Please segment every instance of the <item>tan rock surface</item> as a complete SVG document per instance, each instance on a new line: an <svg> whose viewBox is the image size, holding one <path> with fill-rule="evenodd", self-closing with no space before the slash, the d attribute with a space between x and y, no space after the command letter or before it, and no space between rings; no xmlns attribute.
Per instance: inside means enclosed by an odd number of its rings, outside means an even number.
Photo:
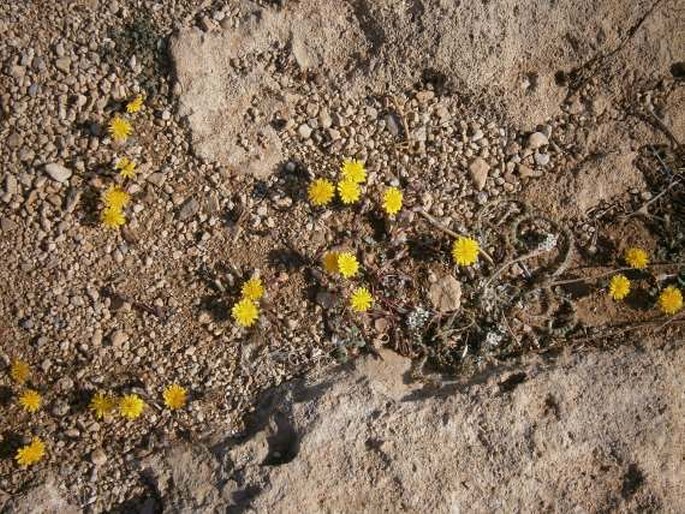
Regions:
<svg viewBox="0 0 685 514"><path fill-rule="evenodd" d="M300 381L275 390L256 415L253 435L242 441L219 441L214 447L214 458L201 446L181 447L147 464L162 486L164 502L171 498L175 513L191 509L223 509L230 505L251 508L258 512L481 512L551 511L555 512L644 511L679 512L685 508L684 470L682 459L685 437L682 369L685 352L679 344L657 349L650 347L594 351L531 361L516 370L496 369L467 383L447 383L435 388L406 383L410 362L390 352L382 352L382 360L367 359L324 380Z"/></svg>

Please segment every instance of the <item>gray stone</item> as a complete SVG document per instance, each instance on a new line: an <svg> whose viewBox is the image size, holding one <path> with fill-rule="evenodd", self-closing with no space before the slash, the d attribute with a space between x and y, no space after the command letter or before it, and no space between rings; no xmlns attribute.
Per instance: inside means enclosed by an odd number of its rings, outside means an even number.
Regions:
<svg viewBox="0 0 685 514"><path fill-rule="evenodd" d="M475 187L480 191L484 188L488 175L490 168L489 164L481 157L477 157L469 166L470 175Z"/></svg>
<svg viewBox="0 0 685 514"><path fill-rule="evenodd" d="M534 156L534 159L537 165L542 166L546 166L550 161L550 155L547 153L542 153L536 152Z"/></svg>
<svg viewBox="0 0 685 514"><path fill-rule="evenodd" d="M57 163L49 163L45 165L45 172L54 180L61 183L65 182L72 176L72 171L65 167Z"/></svg>
<svg viewBox="0 0 685 514"><path fill-rule="evenodd" d="M526 144L527 148L533 149L534 150L546 145L549 143L547 136L541 132L535 132L530 134L527 140Z"/></svg>
<svg viewBox="0 0 685 514"><path fill-rule="evenodd" d="M178 220L182 221L186 220L198 213L200 207L199 203L195 198L191 197L184 202L181 207L178 214Z"/></svg>
<svg viewBox="0 0 685 514"><path fill-rule="evenodd" d="M446 275L431 285L428 295L433 307L441 313L453 312L460 308L462 292L460 282L455 279L452 275Z"/></svg>

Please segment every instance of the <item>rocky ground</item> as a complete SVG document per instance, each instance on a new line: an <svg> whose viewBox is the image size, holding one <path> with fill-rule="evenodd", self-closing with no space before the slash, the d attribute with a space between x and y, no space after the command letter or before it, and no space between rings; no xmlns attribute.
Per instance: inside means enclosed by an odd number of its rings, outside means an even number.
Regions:
<svg viewBox="0 0 685 514"><path fill-rule="evenodd" d="M685 39L677 29L685 11L682 1L576 3L572 2L463 6L458 2L249 2L41 2L0 5L0 152L2 157L0 338L3 363L22 358L33 367L33 386L45 396L45 407L31 416L16 406L17 387L4 372L1 384L0 503L33 490L56 504L92 512L197 508L169 498L159 476L149 472L171 453L221 476L196 504L207 509L246 504L270 483L288 480L287 464L276 468L272 478L235 478L238 457L225 450L226 437L252 434L245 421L263 391L306 372L325 376L337 363L388 348L414 359L408 389L476 375L501 365L525 369L530 355L627 345L625 349L577 362L578 383L593 383L592 367L615 370L626 360L640 374L633 340L648 339L653 364L646 377L665 373L664 344L682 340L681 317L665 318L653 305L660 288L678 283L683 256L682 170L685 135ZM569 495L560 510L627 508L678 511L679 492L657 477L657 462L629 458L627 449L610 464L612 480ZM379 305L370 316L354 317L340 307L346 289L321 271L321 255L337 247L356 251ZM363 159L370 173L360 206L313 209L306 200L306 186L315 176L336 179L343 157ZM113 164L124 154L140 163L127 223L119 232L100 226L99 195L116 180ZM651 252L653 267L633 277L638 292L620 305L606 297L604 274L622 266L622 251L637 244ZM139 393L149 406L141 419L96 419L86 406L96 390ZM243 280L259 273L268 289L257 328L242 331L229 316ZM455 232L475 235L493 260L467 269L454 267L448 253ZM133 117L134 135L123 147L107 135L108 122L138 93L145 95L144 109ZM257 510L295 510L301 504L339 511L340 503L309 503L296 490L289 507L276 486L253 504ZM33 434L47 441L47 458L26 471L12 460L17 447ZM454 499L426 499L425 509L398 492L389 510L438 510L471 497L449 487ZM377 206L384 186L401 187L406 206L394 222L382 217ZM173 381L185 385L192 395L188 408L177 414L162 408L161 391ZM424 404L427 426L446 417L470 419L462 395L440 410ZM480 484L482 510L520 506L527 500L512 484L498 508ZM625 410L607 410L576 422L627 424ZM679 463L669 458L678 441L666 438L659 448L670 477L677 477ZM397 456L381 448L387 433L357 451L377 453L390 469ZM532 448L525 462L536 467L522 484L548 480ZM490 468L496 478L523 464L519 456ZM364 403L342 380L338 402ZM644 427L651 435L678 429L674 420ZM608 401L620 403L631 385L620 381ZM659 415L678 420L675 395ZM495 401L482 408L489 420L506 407ZM180 441L214 455L199 461ZM538 489L540 505L554 506L549 489ZM281 449L252 459L287 461ZM581 455L569 477L590 472ZM648 492L632 486L634 476L647 476ZM416 450L418 462L431 458L429 443ZM539 390L558 380L563 373L551 370ZM628 448L636 437L620 434L621 445ZM645 400L625 399L634 411ZM294 427L298 438L315 428ZM529 381L526 394L534 395L536 380ZM583 404L568 398L571 411Z"/></svg>

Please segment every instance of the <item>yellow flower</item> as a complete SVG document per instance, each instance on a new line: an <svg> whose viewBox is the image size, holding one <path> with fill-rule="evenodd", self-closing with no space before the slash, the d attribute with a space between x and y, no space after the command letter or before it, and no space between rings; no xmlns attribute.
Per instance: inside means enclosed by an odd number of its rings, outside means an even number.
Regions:
<svg viewBox="0 0 685 514"><path fill-rule="evenodd" d="M18 464L23 467L27 467L40 461L45 456L45 445L40 438L34 436L30 444L18 449L15 458Z"/></svg>
<svg viewBox="0 0 685 514"><path fill-rule="evenodd" d="M131 420L138 418L141 414L145 405L143 400L136 394L129 394L122 397L119 401L119 414Z"/></svg>
<svg viewBox="0 0 685 514"><path fill-rule="evenodd" d="M364 312L368 310L371 306L373 302L373 297L366 287L359 287L353 291L353 293L350 299L350 304L353 310L357 312Z"/></svg>
<svg viewBox="0 0 685 514"><path fill-rule="evenodd" d="M398 189L394 187L389 187L385 192L383 198L383 208L387 214L392 215L397 214L400 210L402 206L403 196L402 192Z"/></svg>
<svg viewBox="0 0 685 514"><path fill-rule="evenodd" d="M96 418L100 419L111 413L116 407L116 400L113 396L98 392L92 398L90 404L90 408L95 414Z"/></svg>
<svg viewBox="0 0 685 514"><path fill-rule="evenodd" d="M124 143L132 133L133 129L129 121L125 119L118 116L115 116L111 121L108 129L109 133L113 140L117 143Z"/></svg>
<svg viewBox="0 0 685 514"><path fill-rule="evenodd" d="M341 275L345 278L350 278L354 276L358 273L359 264L355 255L349 252L342 252L338 254L337 264L338 268Z"/></svg>
<svg viewBox="0 0 685 514"><path fill-rule="evenodd" d="M115 165L115 169L119 171L119 175L123 178L128 179L134 179L136 171L135 173L136 164L132 161L126 157L121 157Z"/></svg>
<svg viewBox="0 0 685 514"><path fill-rule="evenodd" d="M111 208L117 210L121 210L129 203L130 199L130 195L125 191L118 187L114 186L110 186L103 194L103 202L107 208Z"/></svg>
<svg viewBox="0 0 685 514"><path fill-rule="evenodd" d="M33 413L37 411L41 407L42 399L41 395L37 391L30 389L26 389L19 398L19 402L22 407L25 411Z"/></svg>
<svg viewBox="0 0 685 514"><path fill-rule="evenodd" d="M118 228L124 224L126 220L125 216L121 210L111 207L106 207L101 213L101 221L104 226L108 228Z"/></svg>
<svg viewBox="0 0 685 514"><path fill-rule="evenodd" d="M333 185L329 180L323 179L317 179L311 183L308 189L308 196L311 203L316 206L323 206L329 204L333 197L335 189Z"/></svg>
<svg viewBox="0 0 685 514"><path fill-rule="evenodd" d="M12 363L10 369L10 375L13 380L19 384L24 384L29 377L31 373L29 365L24 361L20 359L15 359Z"/></svg>
<svg viewBox="0 0 685 514"><path fill-rule="evenodd" d="M625 260L628 265L633 268L638 269L644 269L648 265L649 261L649 257L646 251L641 248L637 247L631 247L626 250L625 255Z"/></svg>
<svg viewBox="0 0 685 514"><path fill-rule="evenodd" d="M126 111L131 114L139 112L143 104L143 95L139 94L133 98L126 106Z"/></svg>
<svg viewBox="0 0 685 514"><path fill-rule="evenodd" d="M360 199L361 193L360 187L356 182L349 180L344 180L338 183L338 192L343 203L348 204L356 203Z"/></svg>
<svg viewBox="0 0 685 514"><path fill-rule="evenodd" d="M174 410L182 408L185 406L187 399L187 393L186 389L181 386L176 384L172 384L172 385L166 388L163 393L163 396L165 404L169 409Z"/></svg>
<svg viewBox="0 0 685 514"><path fill-rule="evenodd" d="M480 250L479 243L472 238L460 236L454 241L452 249L452 255L455 262L461 266L469 266L474 264L478 259L478 255Z"/></svg>
<svg viewBox="0 0 685 514"><path fill-rule="evenodd" d="M631 288L631 284L628 278L621 274L617 274L611 278L609 286L609 294L613 300L621 300L625 298L629 293Z"/></svg>
<svg viewBox="0 0 685 514"><path fill-rule="evenodd" d="M323 257L322 261L323 263L324 270L329 273L334 274L339 271L338 266L338 258L339 256L337 252L327 252Z"/></svg>
<svg viewBox="0 0 685 514"><path fill-rule="evenodd" d="M235 304L232 309L232 315L235 321L242 327L251 327L259 317L259 309L255 302L247 298L244 298Z"/></svg>
<svg viewBox="0 0 685 514"><path fill-rule="evenodd" d="M658 300L660 309L666 314L673 315L682 309L683 305L683 297L681 291L677 288L673 286L667 286L661 293Z"/></svg>
<svg viewBox="0 0 685 514"><path fill-rule="evenodd" d="M261 279L257 277L254 277L247 281L243 286L241 290L242 296L247 299L256 301L262 297L264 293L264 288Z"/></svg>
<svg viewBox="0 0 685 514"><path fill-rule="evenodd" d="M357 184L362 183L366 180L366 171L364 165L361 161L357 160L351 160L345 159L342 164L341 171L344 181L350 181Z"/></svg>

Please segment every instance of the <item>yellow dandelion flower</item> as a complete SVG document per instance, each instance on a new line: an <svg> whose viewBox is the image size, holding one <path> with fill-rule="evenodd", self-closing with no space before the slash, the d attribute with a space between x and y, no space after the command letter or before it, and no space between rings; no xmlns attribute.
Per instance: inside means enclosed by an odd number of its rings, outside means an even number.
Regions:
<svg viewBox="0 0 685 514"><path fill-rule="evenodd" d="M185 406L187 399L187 392L185 388L177 384L173 384L166 388L163 393L164 402L167 407L172 410L183 408Z"/></svg>
<svg viewBox="0 0 685 514"><path fill-rule="evenodd" d="M398 189L394 187L389 187L385 192L383 198L383 208L387 214L393 216L399 212L402 207L403 196L402 192Z"/></svg>
<svg viewBox="0 0 685 514"><path fill-rule="evenodd" d="M341 275L345 278L350 278L355 276L358 272L359 268L359 264L355 255L349 252L342 252L338 254L337 265L339 271Z"/></svg>
<svg viewBox="0 0 685 514"><path fill-rule="evenodd" d="M625 298L629 293L631 288L631 284L628 278L621 274L617 274L611 278L609 285L609 294L613 300L621 300Z"/></svg>
<svg viewBox="0 0 685 514"><path fill-rule="evenodd" d="M33 437L31 443L17 450L15 457L18 464L22 467L26 467L34 464L40 461L45 456L45 445L41 439L37 437Z"/></svg>
<svg viewBox="0 0 685 514"><path fill-rule="evenodd" d="M329 273L334 274L339 271L338 266L338 258L339 256L337 252L327 252L323 257L322 262L324 270Z"/></svg>
<svg viewBox="0 0 685 514"><path fill-rule="evenodd" d="M131 114L139 112L141 110L143 103L143 97L140 93L127 103L126 107L126 111Z"/></svg>
<svg viewBox="0 0 685 514"><path fill-rule="evenodd" d="M145 404L143 400L136 394L129 394L122 397L119 401L119 414L131 420L133 420L139 417L143 411Z"/></svg>
<svg viewBox="0 0 685 514"><path fill-rule="evenodd" d="M41 406L42 402L42 398L40 394L36 391L31 389L26 389L19 398L19 403L25 411L33 413L37 411Z"/></svg>
<svg viewBox="0 0 685 514"><path fill-rule="evenodd" d="M323 206L329 204L333 197L335 190L334 185L329 180L323 179L317 179L311 183L308 189L308 196L311 203L315 206Z"/></svg>
<svg viewBox="0 0 685 514"><path fill-rule="evenodd" d="M136 163L132 161L126 157L122 157L117 161L115 165L115 169L119 171L119 175L123 178L128 179L132 179L135 177L136 171L135 173Z"/></svg>
<svg viewBox="0 0 685 514"><path fill-rule="evenodd" d="M264 288L261 279L257 277L254 277L247 281L246 281L241 290L241 291L243 297L254 301L259 300L263 296L264 292Z"/></svg>
<svg viewBox="0 0 685 514"><path fill-rule="evenodd" d="M101 213L101 221L104 226L108 228L118 228L125 224L126 219L124 213L119 209L111 207L106 207Z"/></svg>
<svg viewBox="0 0 685 514"><path fill-rule="evenodd" d="M346 204L351 204L355 203L360 200L361 192L359 184L350 180L344 180L338 183L338 192L343 203Z"/></svg>
<svg viewBox="0 0 685 514"><path fill-rule="evenodd" d="M683 297L681 292L677 287L671 286L667 286L661 293L658 300L659 306L662 312L669 315L673 315L681 310L683 306Z"/></svg>
<svg viewBox="0 0 685 514"><path fill-rule="evenodd" d="M19 384L23 384L27 381L31 374L30 367L28 363L20 359L15 359L12 363L10 369L10 375L13 380Z"/></svg>
<svg viewBox="0 0 685 514"><path fill-rule="evenodd" d="M130 201L130 195L125 191L118 187L114 186L110 186L103 194L103 202L106 207L117 210L122 210Z"/></svg>
<svg viewBox="0 0 685 514"><path fill-rule="evenodd" d="M232 315L235 321L241 326L246 328L251 326L255 323L259 316L259 309L257 305L254 301L247 298L244 298L235 304L232 309Z"/></svg>
<svg viewBox="0 0 685 514"><path fill-rule="evenodd" d="M365 167L362 161L356 160L352 160L344 159L341 167L341 171L344 181L350 181L357 184L362 183L366 180L366 172Z"/></svg>
<svg viewBox="0 0 685 514"><path fill-rule="evenodd" d="M116 400L113 396L100 392L98 392L92 397L89 408L95 413L96 418L100 419L112 413L116 407Z"/></svg>
<svg viewBox="0 0 685 514"><path fill-rule="evenodd" d="M373 302L373 297L366 287L359 287L353 291L352 295L350 299L350 305L353 310L357 312L364 312L368 310L371 306Z"/></svg>
<svg viewBox="0 0 685 514"><path fill-rule="evenodd" d="M469 266L475 264L478 259L478 255L480 250L479 243L474 239L461 236L454 241L452 249L452 255L455 262L461 266Z"/></svg>
<svg viewBox="0 0 685 514"><path fill-rule="evenodd" d="M648 265L649 261L649 257L647 253L644 249L637 247L631 247L626 250L624 258L627 264L631 267L637 269L644 269Z"/></svg>
<svg viewBox="0 0 685 514"><path fill-rule="evenodd" d="M132 134L133 130L131 123L127 120L119 116L115 116L111 121L108 128L108 131L113 140L117 143L123 143L127 141L128 137Z"/></svg>

